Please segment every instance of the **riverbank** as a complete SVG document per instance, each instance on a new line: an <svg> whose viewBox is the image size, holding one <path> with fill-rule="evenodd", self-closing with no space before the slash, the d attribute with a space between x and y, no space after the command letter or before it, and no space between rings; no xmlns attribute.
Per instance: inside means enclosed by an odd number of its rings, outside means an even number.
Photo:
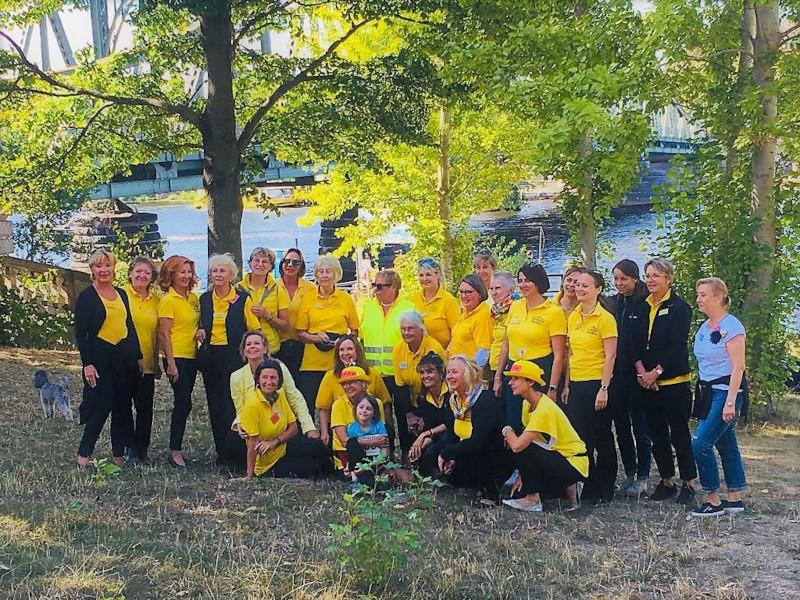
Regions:
<svg viewBox="0 0 800 600"><path fill-rule="evenodd" d="M349 487L335 481L266 480L244 485L212 466L211 442L201 381L196 386L185 446L193 461L188 472L177 472L164 464L171 395L166 381L157 382L152 466L127 469L119 477L81 476L73 466L80 428L59 418L45 423L30 381L32 371L40 367L71 374L73 406L77 406L79 363L75 352L33 351L0 348L0 389L4 389L0 447L0 587L7 598L199 599L236 598L338 599L347 598L503 599L507 598L696 599L791 598L800 586L797 557L800 546L800 476L797 458L800 448L800 430L795 426L754 426L740 435L750 483L745 514L705 522L687 521L685 511L675 505L625 499L597 509L581 509L577 514L549 513L528 516L505 509L486 509L445 489L439 493L430 509L421 510L423 545L384 589L356 589L351 573L342 570L324 548L337 543L327 525L343 518L343 494ZM109 457L107 430L96 457Z"/></svg>

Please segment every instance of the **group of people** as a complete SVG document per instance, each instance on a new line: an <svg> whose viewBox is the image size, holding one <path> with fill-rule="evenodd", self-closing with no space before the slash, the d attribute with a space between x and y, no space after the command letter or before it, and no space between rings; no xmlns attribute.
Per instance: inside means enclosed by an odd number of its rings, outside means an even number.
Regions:
<svg viewBox="0 0 800 600"><path fill-rule="evenodd" d="M356 485L373 485L375 469L363 467L371 458L396 456L402 466L389 474L403 482L409 468L444 478L455 487L477 490L485 502L499 504L504 485L511 488L504 504L522 511L542 511L542 499L561 498L572 511L582 502L607 503L618 493L638 497L648 492L652 455L661 478L649 497L660 502L671 498L695 507L692 514L701 517L741 511L745 476L733 426L746 405L745 334L742 323L727 311L730 301L724 281L711 277L696 282L697 308L707 317L693 339L699 371L693 397L689 359L690 306L672 290L674 267L662 257L646 262L643 281L637 263L623 259L612 268L617 295L605 296L603 276L587 268L568 267L555 298L547 299L551 281L541 265L526 262L515 274L499 270L495 255L483 249L474 256L474 272L460 279L457 298L446 290L441 264L431 257L418 262L419 292L404 296L400 275L392 269L375 273L372 296L359 312L351 295L336 286L343 274L338 258L321 256L314 267L314 282L305 279L306 264L298 248L286 251L273 278L276 253L259 246L248 256L249 271L237 285L238 269L230 255L214 255L209 260L209 288L199 296L193 291L199 280L191 259L171 255L159 269L144 256L130 263L128 286L114 287L114 255L99 249L89 261L94 284L79 295L75 309L75 330L83 367L84 395L79 414L85 426L78 452L78 468L89 470L94 446L110 414L113 461L119 465L148 459L153 413L154 380L165 373L173 389L168 462L176 468L187 468L182 443L198 370L203 378L217 463L253 476L320 477L338 469ZM719 497L720 479L714 447L723 465L728 497ZM618 488L615 437L627 479ZM697 507L698 476L706 501ZM690 416L699 420L692 434Z"/></svg>

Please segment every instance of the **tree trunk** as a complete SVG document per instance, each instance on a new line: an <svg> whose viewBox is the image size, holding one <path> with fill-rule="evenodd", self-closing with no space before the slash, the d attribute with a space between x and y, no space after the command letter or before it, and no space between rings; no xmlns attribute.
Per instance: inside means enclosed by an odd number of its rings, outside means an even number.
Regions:
<svg viewBox="0 0 800 600"><path fill-rule="evenodd" d="M775 179L778 148L774 127L777 118L778 100L774 87L775 65L780 41L778 0L756 4L755 11L757 28L754 43L753 82L760 93L760 111L757 136L753 140L751 171L751 198L753 215L760 224L755 236L756 243L763 255L763 261L754 274L745 301L745 309L756 309L769 295L772 287L777 245Z"/></svg>
<svg viewBox="0 0 800 600"><path fill-rule="evenodd" d="M453 271L453 237L451 213L451 194L452 190L450 176L451 110L445 106L441 106L439 113L439 142L438 153L437 186L436 193L438 201L438 208L439 218L444 227L443 237L444 247L444 253L442 257L442 265L446 278L451 278Z"/></svg>
<svg viewBox="0 0 800 600"><path fill-rule="evenodd" d="M740 104L749 86L753 63L753 40L756 35L756 20L755 11L751 0L745 0L743 10L741 25L739 62L737 72L737 100ZM725 172L730 178L739 162L739 152L735 145L741 131L741 122L733 131L729 131L725 144L726 159L725 164Z"/></svg>
<svg viewBox="0 0 800 600"><path fill-rule="evenodd" d="M208 198L208 255L227 252L233 255L240 268L242 263L241 225L243 209L240 188L241 157L237 146L235 106L233 91L232 49L232 27L230 7L226 1L202 14L200 20L201 42L207 65L208 85L208 97L203 117L202 136L205 156L204 161L203 182Z"/></svg>
<svg viewBox="0 0 800 600"><path fill-rule="evenodd" d="M580 252L583 265L587 268L594 270L597 266L596 257L596 248L597 228L593 211L593 180L590 166L588 163L592 153L590 133L587 129L582 135L579 145L579 156L583 164L584 173L582 189L578 191L580 195L578 212L579 219Z"/></svg>

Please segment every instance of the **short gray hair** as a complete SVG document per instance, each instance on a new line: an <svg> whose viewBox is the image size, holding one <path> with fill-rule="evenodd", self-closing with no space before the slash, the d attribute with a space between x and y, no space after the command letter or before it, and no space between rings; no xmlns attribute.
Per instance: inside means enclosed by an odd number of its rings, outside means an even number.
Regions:
<svg viewBox="0 0 800 600"><path fill-rule="evenodd" d="M231 274L231 279L235 280L238 275L238 267L232 255L228 253L224 253L222 254L215 254L210 257L208 266L209 274L215 267L222 266L227 267Z"/></svg>
<svg viewBox="0 0 800 600"><path fill-rule="evenodd" d="M411 310L404 313L400 316L399 322L401 326L404 322L410 325L416 326L420 329L425 333L428 331L424 323L424 319L421 313L415 310Z"/></svg>
<svg viewBox="0 0 800 600"><path fill-rule="evenodd" d="M674 267L668 259L661 257L656 257L647 261L644 267L645 273L650 266L654 268L666 276L670 280L674 280Z"/></svg>
<svg viewBox="0 0 800 600"><path fill-rule="evenodd" d="M336 283L340 282L343 276L342 266L339 259L329 253L319 258L314 267L314 275L316 280L320 267L328 267L333 271L335 284Z"/></svg>
<svg viewBox="0 0 800 600"><path fill-rule="evenodd" d="M506 271L496 271L492 276L492 280L498 280L498 282L509 287L512 291L516 289L517 285L517 281L515 277L510 273Z"/></svg>

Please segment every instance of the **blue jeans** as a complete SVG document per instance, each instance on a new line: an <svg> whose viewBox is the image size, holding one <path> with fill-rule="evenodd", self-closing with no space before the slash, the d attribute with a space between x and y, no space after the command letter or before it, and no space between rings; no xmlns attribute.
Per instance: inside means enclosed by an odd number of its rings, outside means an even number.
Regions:
<svg viewBox="0 0 800 600"><path fill-rule="evenodd" d="M720 487L719 471L714 451L715 445L719 454L723 469L726 485L729 492L737 492L746 488L746 481L743 462L739 450L735 432L736 419L726 423L721 417L728 391L715 389L712 392L712 403L707 417L699 422L692 437L692 446L702 488L707 492L717 492ZM739 393L736 400L736 411L740 411L743 401L743 394Z"/></svg>

